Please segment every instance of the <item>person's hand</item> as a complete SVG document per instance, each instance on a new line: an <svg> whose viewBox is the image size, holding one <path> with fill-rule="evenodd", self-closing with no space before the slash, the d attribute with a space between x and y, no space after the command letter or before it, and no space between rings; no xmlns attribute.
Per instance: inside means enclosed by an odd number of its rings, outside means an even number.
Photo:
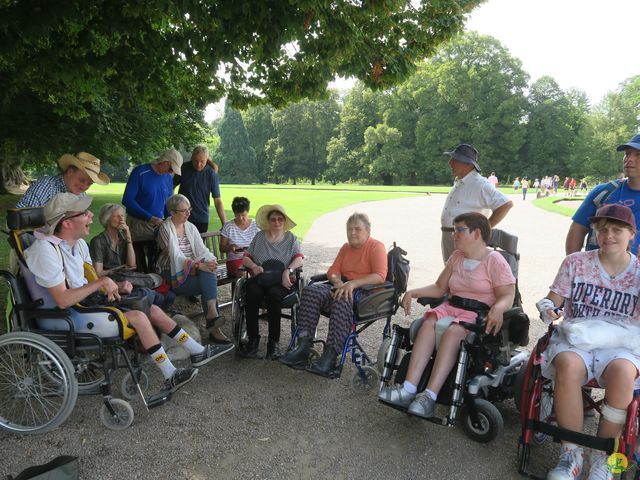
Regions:
<svg viewBox="0 0 640 480"><path fill-rule="evenodd" d="M504 311L494 306L489 311L486 318L486 324L485 333L495 335L499 333L502 326L503 322Z"/></svg>
<svg viewBox="0 0 640 480"><path fill-rule="evenodd" d="M117 282L118 290L118 292L122 294L127 295L131 293L133 289L133 286L131 282L127 280L121 282Z"/></svg>
<svg viewBox="0 0 640 480"><path fill-rule="evenodd" d="M102 281L102 287L104 290L107 297L107 301L111 302L115 300L120 300L120 296L118 292L118 286L111 278L107 277L101 277Z"/></svg>
<svg viewBox="0 0 640 480"><path fill-rule="evenodd" d="M405 314L406 315L410 315L411 313L412 296L410 292L406 292L403 297L401 301L401 305L404 310Z"/></svg>
<svg viewBox="0 0 640 480"><path fill-rule="evenodd" d="M203 271L211 273L215 273L217 268L217 262L215 261L207 261L203 262L199 262L199 269Z"/></svg>
<svg viewBox="0 0 640 480"><path fill-rule="evenodd" d="M290 274L288 269L285 269L282 274L282 286L287 289L291 289L293 285L291 281Z"/></svg>
<svg viewBox="0 0 640 480"><path fill-rule="evenodd" d="M249 268L250 271L253 276L257 276L264 272L264 269L260 266L256 264L253 265L253 266Z"/></svg>
<svg viewBox="0 0 640 480"><path fill-rule="evenodd" d="M158 226L162 224L163 222L163 220L162 219L158 217L153 216L149 219L149 223L150 223L154 226Z"/></svg>
<svg viewBox="0 0 640 480"><path fill-rule="evenodd" d="M123 218L118 225L118 230L120 230L123 234L127 242L131 242L132 240L130 231L129 227L124 220Z"/></svg>
<svg viewBox="0 0 640 480"><path fill-rule="evenodd" d="M343 283L339 287L335 287L332 292L332 297L336 300L344 299L345 300L353 300L353 292L357 287L350 282L345 282L347 283Z"/></svg>
<svg viewBox="0 0 640 480"><path fill-rule="evenodd" d="M559 316L556 312L556 307L552 300L546 297L536 302L536 307L540 313L540 317L545 324L549 325L555 320L559 318Z"/></svg>

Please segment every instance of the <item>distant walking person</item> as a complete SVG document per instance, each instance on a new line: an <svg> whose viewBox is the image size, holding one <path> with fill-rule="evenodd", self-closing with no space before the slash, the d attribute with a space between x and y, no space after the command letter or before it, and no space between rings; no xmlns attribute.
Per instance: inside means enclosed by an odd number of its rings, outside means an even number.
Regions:
<svg viewBox="0 0 640 480"><path fill-rule="evenodd" d="M480 167L478 163L478 151L472 146L468 144L460 144L452 151L443 153L449 157L449 165L455 177L454 184L445 201L441 216L441 226L442 236L441 245L443 259L445 263L454 250L453 235L454 231L453 220L462 213L477 212L487 216L492 227L499 223L513 206L513 202L497 189L492 186L486 178L480 175Z"/></svg>
<svg viewBox="0 0 640 480"><path fill-rule="evenodd" d="M523 198L524 201L526 198L527 193L529 186L529 182L526 176L524 177L523 178L521 183Z"/></svg>
<svg viewBox="0 0 640 480"><path fill-rule="evenodd" d="M491 185L495 188L497 188L498 184L498 179L494 172L491 172L490 176L487 179Z"/></svg>

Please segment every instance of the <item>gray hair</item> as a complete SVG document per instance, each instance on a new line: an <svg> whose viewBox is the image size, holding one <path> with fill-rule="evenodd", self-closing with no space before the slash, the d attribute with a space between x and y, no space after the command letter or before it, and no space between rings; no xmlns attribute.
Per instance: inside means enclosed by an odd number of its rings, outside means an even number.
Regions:
<svg viewBox="0 0 640 480"><path fill-rule="evenodd" d="M181 194L173 194L166 202L166 207L169 212L173 212L177 210L181 203L185 202L189 206L191 205L189 199L185 196Z"/></svg>
<svg viewBox="0 0 640 480"><path fill-rule="evenodd" d="M204 153L207 157L208 159L209 155L209 151L207 146L202 144L197 144L194 148L191 155L193 159L193 157L201 153Z"/></svg>
<svg viewBox="0 0 640 480"><path fill-rule="evenodd" d="M124 214L124 209L121 205L117 204L108 203L103 205L100 210L98 216L99 221L102 226L106 228L108 223L112 216L117 210L121 210Z"/></svg>
<svg viewBox="0 0 640 480"><path fill-rule="evenodd" d="M371 224L369 218L366 214L362 213L354 212L348 219L346 223L348 227L348 225L359 221L363 223L366 228L369 232L371 228Z"/></svg>

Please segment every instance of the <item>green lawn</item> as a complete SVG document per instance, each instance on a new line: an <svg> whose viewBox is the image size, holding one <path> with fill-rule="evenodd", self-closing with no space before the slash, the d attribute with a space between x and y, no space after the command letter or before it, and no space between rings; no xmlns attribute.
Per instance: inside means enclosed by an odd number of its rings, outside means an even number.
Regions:
<svg viewBox="0 0 640 480"><path fill-rule="evenodd" d="M449 187L398 187L343 185L282 185L223 185L222 192L227 218L234 218L230 207L233 196L245 196L251 200L251 217L262 204L278 203L283 205L290 216L297 224L294 232L299 238L303 238L315 219L324 214L345 206L365 201L373 201L424 195L429 192L447 192ZM113 183L105 187L94 185L88 192L93 198L92 211L96 214L104 203L120 203L125 183ZM0 222L5 226L5 213L7 208L14 206L19 197L11 195L0 195ZM9 245L4 240L0 245L0 268L7 268ZM210 230L219 230L221 226L215 211L212 206L211 215ZM96 218L91 226L91 238L103 229Z"/></svg>
<svg viewBox="0 0 640 480"><path fill-rule="evenodd" d="M585 198L579 196L568 199L558 196L550 196L548 197L544 197L537 199L533 202L535 206L544 210L567 216L572 216Z"/></svg>

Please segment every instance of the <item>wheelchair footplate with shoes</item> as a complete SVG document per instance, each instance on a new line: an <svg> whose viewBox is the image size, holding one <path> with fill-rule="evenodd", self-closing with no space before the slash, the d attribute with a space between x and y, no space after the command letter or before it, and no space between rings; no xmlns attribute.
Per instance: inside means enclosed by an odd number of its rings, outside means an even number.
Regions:
<svg viewBox="0 0 640 480"><path fill-rule="evenodd" d="M468 437L477 442L490 442L502 432L504 422L500 412L493 403L513 398L516 375L529 356L529 352L517 348L527 344L529 319L518 306L505 312L502 328L496 336L485 333L485 318L490 308L482 302L454 296L450 300L450 305L477 313L477 323L459 322L468 332L461 345L457 360L438 395L435 404L448 406L450 411L444 416L419 417L441 425L454 426L460 414L463 430ZM424 319L417 319L408 329L394 324L392 336L382 344L379 355L383 368L380 388L403 384L408 369L413 342ZM417 387L417 393L423 392L426 388L437 352L437 348L429 361ZM379 402L408 413L410 408L387 402L379 397ZM444 331L451 324L444 317L436 325L436 330ZM433 306L444 299L421 298L418 302Z"/></svg>
<svg viewBox="0 0 640 480"><path fill-rule="evenodd" d="M525 367L521 369L516 380L516 406L520 412L521 430L518 446L518 472L528 478L543 479L547 477L530 470L531 454L550 437L556 442L565 441L596 451L603 451L607 456L607 467L615 479L640 479L640 452L637 447L639 422L638 415L640 407L640 390L634 390L633 398L626 411L626 418L620 438L604 438L563 428L558 425L554 412L554 398L553 381L543 376L541 370L542 361L552 335L557 326L551 324L548 331L538 340ZM601 388L594 379L582 387L582 394L585 416L589 412L598 412L601 416L604 405L604 399L596 400L591 397L591 390Z"/></svg>
<svg viewBox="0 0 640 480"><path fill-rule="evenodd" d="M89 304L79 304L67 309L59 309L37 294L39 288L45 293L45 289L39 287L24 261L23 252L31 238L29 232L45 223L41 207L8 211L9 241L15 252L20 266L20 273L15 274L1 269L0 274L9 286L6 333L0 336L0 428L19 434L45 433L61 425L72 412L79 394L101 394L103 399L100 417L105 427L116 430L125 429L133 423L134 413L128 401L112 396L115 370L125 367L128 372L120 383L122 396L128 400L140 397L146 409L162 405L171 395L165 391L145 399L143 392L148 386L148 376L142 369L134 330L129 326L122 310L135 308L148 311L149 301L144 292L131 295L117 304L96 306ZM80 314L85 321L81 332L73 322Z"/></svg>
<svg viewBox="0 0 640 480"><path fill-rule="evenodd" d="M305 369L312 373L332 379L340 378L349 354L356 369L351 377L351 386L356 393L366 393L372 391L378 384L380 376L375 360L368 355L359 340L359 334L380 320L385 320L382 337L387 339L390 335L392 317L397 312L401 295L406 291L409 272L409 262L404 256L408 253L394 243L387 255L388 267L386 281L381 284L363 286L354 290L353 313L350 333L346 338L344 345L334 358L329 358L325 355L320 356L316 348L312 348ZM296 346L299 334L297 327L289 343L288 352L292 351ZM311 283L328 281L326 274L311 276ZM325 352L327 348L326 341L315 337L311 342L313 346L322 345ZM329 317L331 312L320 311L322 316Z"/></svg>

